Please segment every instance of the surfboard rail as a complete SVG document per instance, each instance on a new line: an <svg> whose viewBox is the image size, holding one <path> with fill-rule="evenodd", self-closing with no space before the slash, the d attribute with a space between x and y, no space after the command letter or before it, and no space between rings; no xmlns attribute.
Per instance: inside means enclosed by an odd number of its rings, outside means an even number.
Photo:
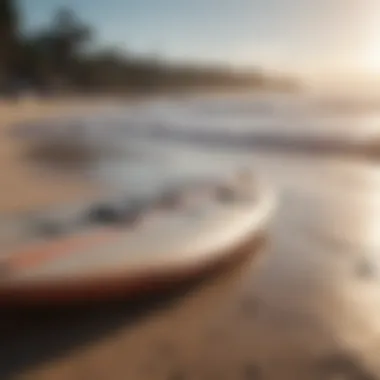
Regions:
<svg viewBox="0 0 380 380"><path fill-rule="evenodd" d="M255 241L266 229L271 219L275 203L275 195L270 187L255 181L254 192L254 200L235 211L232 206L230 215L228 210L225 214L215 215L210 211L210 224L198 225L195 218L181 229L173 230L173 237L168 229L167 235L163 235L162 248L158 247L159 238L155 240L157 253L145 260L140 260L138 255L130 251L134 244L117 246L114 256L112 246L107 246L98 266L93 269L66 271L60 267L75 267L75 252L87 252L87 256L81 253L78 259L87 260L90 268L100 255L91 257L91 253L104 243L123 237L124 233L132 236L138 232L132 228L126 232L122 229L111 226L100 226L95 230L80 234L70 234L66 237L51 240L44 244L26 248L27 253L21 249L10 256L6 263L0 264L0 305L52 303L64 303L120 297L128 297L173 285L192 278L228 262L248 251ZM114 264L123 256L125 247L125 256L130 255L136 257L130 263L121 261L119 266ZM135 241L149 239L149 231L136 237ZM136 243L141 252L153 246L147 243L140 246ZM113 265L107 265L113 257L117 258ZM225 200L221 200L219 207L223 209ZM203 221L202 216L198 220L199 224ZM200 230L199 239L195 238ZM22 273L18 276L12 273ZM174 236L178 231L178 237Z"/></svg>

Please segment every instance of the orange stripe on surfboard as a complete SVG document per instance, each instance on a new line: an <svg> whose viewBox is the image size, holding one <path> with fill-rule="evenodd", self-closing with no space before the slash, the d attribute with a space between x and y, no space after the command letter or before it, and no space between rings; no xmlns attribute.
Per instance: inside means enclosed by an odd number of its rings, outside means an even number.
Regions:
<svg viewBox="0 0 380 380"><path fill-rule="evenodd" d="M50 260L72 253L77 252L78 249L83 249L92 247L100 243L111 239L120 232L106 230L102 230L95 233L89 233L82 235L70 237L36 245L33 247L26 247L15 253L9 258L8 264L10 269L17 270L33 267Z"/></svg>

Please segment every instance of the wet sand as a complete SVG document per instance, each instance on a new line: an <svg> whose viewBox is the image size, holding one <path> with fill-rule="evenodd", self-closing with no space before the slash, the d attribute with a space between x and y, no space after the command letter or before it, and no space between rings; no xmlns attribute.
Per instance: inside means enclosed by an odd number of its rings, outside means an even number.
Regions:
<svg viewBox="0 0 380 380"><path fill-rule="evenodd" d="M0 102L0 186L1 190L0 207L1 212L10 212L33 209L65 201L92 196L103 190L78 177L74 179L68 176L59 176L45 175L43 171L37 171L35 166L30 164L27 157L29 153L26 143L14 139L9 132L14 124L21 122L30 121L73 113L97 108L103 101L87 101L82 99L78 100L44 101L31 100L27 99L16 103Z"/></svg>
<svg viewBox="0 0 380 380"><path fill-rule="evenodd" d="M278 189L279 206L272 225L264 240L254 245L251 253L223 272L177 289L169 294L125 302L117 302L59 310L47 309L40 311L2 311L0 318L0 378L51 380L100 379L165 379L169 380L192 379L264 379L283 380L380 379L379 351L380 311L379 273L380 263L376 256L380 243L378 232L380 203L380 168L375 164L364 161L305 155L268 153L260 151L249 156L252 167ZM233 158L225 155L226 162Z"/></svg>

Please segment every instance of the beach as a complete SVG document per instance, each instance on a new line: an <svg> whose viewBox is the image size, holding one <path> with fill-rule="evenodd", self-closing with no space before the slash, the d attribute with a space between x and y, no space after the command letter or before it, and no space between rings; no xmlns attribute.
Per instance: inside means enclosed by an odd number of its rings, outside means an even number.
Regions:
<svg viewBox="0 0 380 380"><path fill-rule="evenodd" d="M67 100L40 100L33 98L29 99L23 99L18 102L4 101L0 103L0 170L1 174L0 179L1 196L0 201L0 211L7 212L26 211L62 202L94 196L103 190L86 180L76 177L48 175L34 166L28 159L28 144L20 139L13 138L10 133L12 126L22 122L31 122L42 119L60 116L86 110L96 109L99 103L104 104L102 100L71 99Z"/></svg>
<svg viewBox="0 0 380 380"><path fill-rule="evenodd" d="M248 163L255 174L272 185L278 197L278 206L269 229L239 261L219 272L195 282L154 297L59 309L47 308L31 311L3 311L0 320L0 378L38 380L110 379L114 380L183 379L247 379L290 380L339 379L376 379L379 372L378 351L379 312L380 308L378 250L380 239L378 234L379 216L380 172L376 161L350 157L293 152L256 150L211 150L205 147L197 148L196 156L191 147L182 147L178 157L197 157L196 163L205 162L221 170L233 164ZM92 185L67 179L33 183L28 200L24 199L31 175L17 159L23 146L4 137L1 143L4 175L1 180L9 191L9 199L2 201L8 210L32 203L36 204L79 196L93 191ZM30 117L68 111L69 105L30 107ZM1 114L3 125L17 119L17 111L11 109ZM192 152L190 156L186 156L186 149Z"/></svg>

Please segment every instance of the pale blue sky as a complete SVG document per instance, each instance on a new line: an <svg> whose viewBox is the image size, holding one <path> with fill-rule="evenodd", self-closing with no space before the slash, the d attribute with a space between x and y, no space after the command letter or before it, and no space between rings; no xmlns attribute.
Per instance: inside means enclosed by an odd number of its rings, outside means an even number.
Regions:
<svg viewBox="0 0 380 380"><path fill-rule="evenodd" d="M135 53L160 53L164 58L197 61L225 62L234 65L260 65L273 69L277 68L287 71L318 72L326 70L352 70L363 60L363 47L370 39L375 46L377 38L371 30L370 25L380 24L380 0L19 0L22 6L24 20L29 27L44 25L58 7L64 5L73 8L82 20L94 26L97 32L96 39L102 44L111 44ZM380 33L378 46L380 52Z"/></svg>

